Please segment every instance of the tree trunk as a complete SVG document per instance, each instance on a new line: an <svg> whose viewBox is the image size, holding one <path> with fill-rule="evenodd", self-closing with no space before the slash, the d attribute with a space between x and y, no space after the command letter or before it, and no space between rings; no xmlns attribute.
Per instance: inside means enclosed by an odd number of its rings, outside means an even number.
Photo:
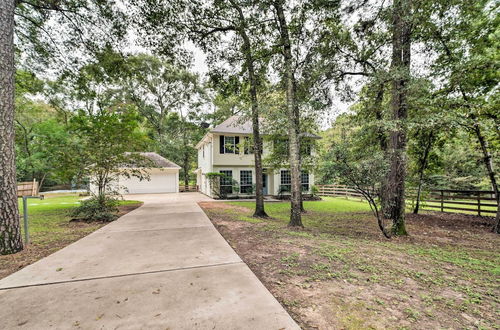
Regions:
<svg viewBox="0 0 500 330"><path fill-rule="evenodd" d="M286 91L287 114L288 118L289 144L290 171L291 175L291 214L289 226L298 226L303 227L301 216L301 185L299 135L298 136L299 126L299 117L295 102L294 77L292 66L293 57L292 56L291 45L288 28L283 7L283 0L276 0L273 4L276 10L279 25L282 47L284 64L283 71L283 75L285 79Z"/></svg>
<svg viewBox="0 0 500 330"><path fill-rule="evenodd" d="M238 12L240 20L240 25L238 32L243 41L243 49L250 87L251 112L253 135L254 147L253 147L255 167L255 190L256 200L254 217L269 217L265 211L263 189L263 177L262 154L263 148L262 139L260 135L259 116L259 107L257 95L257 85L258 83L255 75L254 60L252 53L252 49L251 42L246 32L246 20L240 7L233 1L231 1L232 5Z"/></svg>
<svg viewBox="0 0 500 330"><path fill-rule="evenodd" d="M373 105L373 109L376 119L378 123L376 133L380 148L387 157L388 153L387 152L388 148L387 135L384 128L381 123L383 119L383 110L382 112L383 100L385 91L385 87L383 83L379 83L377 90L376 96ZM390 216L390 211L388 206L386 194L387 194L387 184L386 180L382 180L380 184L380 188L379 195L381 206L380 213L387 218L391 217Z"/></svg>
<svg viewBox="0 0 500 330"><path fill-rule="evenodd" d="M488 142L483 135L477 119L475 116L473 117L474 123L473 128L480 145L483 156L483 161L485 165L495 197L497 204L497 210L495 219L495 223L493 227L492 231L496 233L500 233L500 194L497 181L496 180L496 175L494 170L494 166L491 154L489 150Z"/></svg>
<svg viewBox="0 0 500 330"><path fill-rule="evenodd" d="M415 207L413 213L418 215L420 204L421 192L422 188L424 172L427 166L428 158L434 139L434 133L430 131L424 153L420 161L419 172L419 176L418 183L416 200Z"/></svg>
<svg viewBox="0 0 500 330"><path fill-rule="evenodd" d="M409 8L410 0L394 0L393 9L393 15L392 62L391 64L393 77L391 102L392 118L397 127L391 132L389 141L390 165L387 188L387 204L393 224L392 231L394 235L407 235L405 224L405 189L406 167L407 163L406 148L407 141L405 124L408 106L407 101L407 90L410 71L410 61L411 47L409 21Z"/></svg>
<svg viewBox="0 0 500 330"><path fill-rule="evenodd" d="M13 41L14 29L14 16L15 0L2 0L0 3L0 254L2 255L15 253L23 249L23 245L21 237L17 195L17 189L14 144L14 49Z"/></svg>

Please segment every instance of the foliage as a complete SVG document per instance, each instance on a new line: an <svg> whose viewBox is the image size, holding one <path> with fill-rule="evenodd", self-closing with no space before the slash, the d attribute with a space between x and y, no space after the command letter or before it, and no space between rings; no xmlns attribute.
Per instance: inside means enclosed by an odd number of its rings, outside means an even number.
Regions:
<svg viewBox="0 0 500 330"><path fill-rule="evenodd" d="M109 222L115 220L117 217L117 212L118 200L105 195L98 195L82 201L80 205L72 211L71 215L77 218L82 219L86 221L98 221Z"/></svg>
<svg viewBox="0 0 500 330"><path fill-rule="evenodd" d="M367 153L354 152L348 143L336 145L329 153L326 158L330 160L324 164L322 171L326 177L342 184L350 185L365 198L378 222L379 228L388 239L391 235L385 224L385 216L382 210L380 184L387 175L388 168L386 155L382 152L374 153L371 152Z"/></svg>
<svg viewBox="0 0 500 330"><path fill-rule="evenodd" d="M226 199L230 195L238 195L239 189L238 182L230 177L229 177L222 173L218 172L209 172L204 174L208 179L212 194L217 198L222 199ZM231 194L226 190L221 188L221 180L231 180L231 185L224 185L231 188Z"/></svg>
<svg viewBox="0 0 500 330"><path fill-rule="evenodd" d="M143 147L146 140L145 136L138 129L138 118L136 113L125 108L123 112L111 112L103 111L93 115L88 115L81 111L70 120L69 131L79 142L74 156L78 161L81 173L90 179L90 184L96 186L97 190L96 194L101 198L97 201L104 201L103 196L107 193L117 192L117 187L112 183L118 176L135 177L142 179L149 179L146 169L151 162L135 152Z"/></svg>

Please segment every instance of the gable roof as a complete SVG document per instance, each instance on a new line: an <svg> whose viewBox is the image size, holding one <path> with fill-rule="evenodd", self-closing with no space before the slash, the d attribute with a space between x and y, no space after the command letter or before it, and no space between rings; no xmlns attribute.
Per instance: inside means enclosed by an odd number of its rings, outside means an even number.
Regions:
<svg viewBox="0 0 500 330"><path fill-rule="evenodd" d="M253 130L252 129L252 122L249 120L244 121L241 116L234 115L230 117L220 124L214 127L210 132L215 133L223 133L244 134L252 134Z"/></svg>
<svg viewBox="0 0 500 330"><path fill-rule="evenodd" d="M178 169L182 168L178 165L169 160L154 152L136 152L132 153L130 152L125 153L128 155L132 154L136 154L141 156L145 158L150 162L152 166L150 167L159 168L169 168Z"/></svg>
<svg viewBox="0 0 500 330"><path fill-rule="evenodd" d="M242 116L233 115L220 124L214 127L209 133L221 133L242 134L253 134L253 126L251 120L244 120ZM315 134L305 132L300 134L300 135L304 137L308 137L316 139L320 139L321 137ZM262 117L258 122L262 123ZM260 133L264 135L266 133Z"/></svg>

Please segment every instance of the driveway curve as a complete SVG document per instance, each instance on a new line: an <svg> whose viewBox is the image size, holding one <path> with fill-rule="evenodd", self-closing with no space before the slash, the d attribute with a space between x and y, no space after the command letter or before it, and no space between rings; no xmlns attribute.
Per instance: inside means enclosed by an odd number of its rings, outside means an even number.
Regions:
<svg viewBox="0 0 500 330"><path fill-rule="evenodd" d="M79 328L84 329L300 329L297 325L217 231L197 203L210 198L198 193L162 194L128 195L127 198L144 201L144 205L61 250L5 278L0 281L0 328L57 329Z"/></svg>

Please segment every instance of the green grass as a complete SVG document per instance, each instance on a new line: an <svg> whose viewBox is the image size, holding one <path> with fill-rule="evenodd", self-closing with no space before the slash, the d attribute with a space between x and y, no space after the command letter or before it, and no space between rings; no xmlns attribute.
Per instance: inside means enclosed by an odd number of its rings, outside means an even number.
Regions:
<svg viewBox="0 0 500 330"><path fill-rule="evenodd" d="M367 203L356 200L350 200L342 198L324 197L322 201L304 201L304 209L309 212L334 213L342 213L363 212L370 211L370 207ZM290 209L290 202L266 202L265 207L266 213L273 218L288 220ZM227 202L231 205L246 207L251 209L254 208L255 202L249 202Z"/></svg>
<svg viewBox="0 0 500 330"><path fill-rule="evenodd" d="M60 225L63 223L67 223L70 219L69 214L71 210L79 205L82 197L76 196L62 196L58 197L48 198L43 200L35 199L27 199L28 209L28 216L30 234L49 231L56 232L60 232L66 229ZM127 205L140 203L139 201L123 200L120 201L120 205ZM20 216L23 217L23 211L22 198L19 198L18 201Z"/></svg>

